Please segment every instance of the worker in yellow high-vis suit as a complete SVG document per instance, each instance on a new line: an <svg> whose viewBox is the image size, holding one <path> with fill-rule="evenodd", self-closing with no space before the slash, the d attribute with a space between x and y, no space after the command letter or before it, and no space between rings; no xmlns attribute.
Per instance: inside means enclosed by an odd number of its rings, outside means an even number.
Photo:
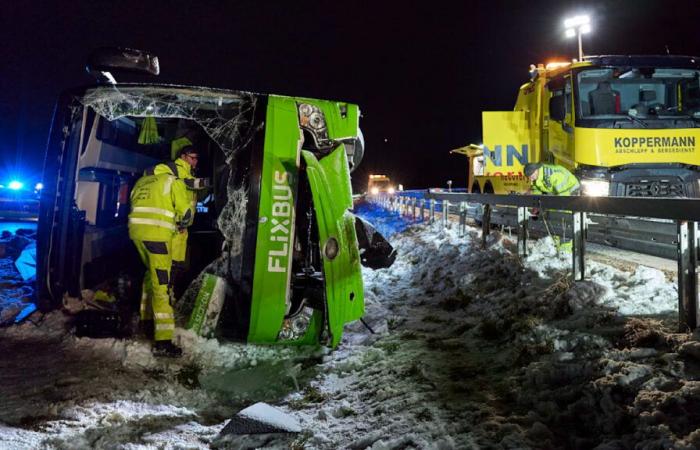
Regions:
<svg viewBox="0 0 700 450"><path fill-rule="evenodd" d="M550 195L565 196L580 195L580 184L575 175L562 166L552 164L534 163L530 163L525 165L523 170L526 177L530 178L531 186L528 193L539 195ZM557 248L566 252L571 252L572 242L561 242L558 236L552 237ZM535 209L531 211L534 217L539 216L539 210Z"/></svg>
<svg viewBox="0 0 700 450"><path fill-rule="evenodd" d="M174 161L158 164L149 172L154 174L167 173L173 173L175 176L184 181L190 191L193 211L195 212L198 194L204 186L195 185L197 180L193 175L193 171L197 166L199 154L193 146L188 138L185 137L173 140L171 145L174 157ZM173 248L172 252L173 268L179 271L184 270L185 266L188 236L187 228L173 238Z"/></svg>
<svg viewBox="0 0 700 450"><path fill-rule="evenodd" d="M192 222L195 212L195 199L193 191L188 187L185 179L178 177L179 167L186 163L191 167L196 166L198 155L192 146L181 150L178 161L162 165L147 171L145 175L136 182L131 194L131 211L129 215L129 234L147 268L144 279L141 306L141 321L154 320L154 354L161 356L179 357L183 351L172 342L175 323L170 294L171 284L171 273L176 241Z"/></svg>

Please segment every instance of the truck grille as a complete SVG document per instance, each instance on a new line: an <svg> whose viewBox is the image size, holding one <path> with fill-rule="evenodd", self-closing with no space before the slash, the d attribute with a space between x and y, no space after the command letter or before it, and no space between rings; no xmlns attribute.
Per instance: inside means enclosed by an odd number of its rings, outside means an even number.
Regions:
<svg viewBox="0 0 700 450"><path fill-rule="evenodd" d="M684 184L680 180L660 179L644 179L630 183L625 183L625 195L632 197L681 197L685 196Z"/></svg>

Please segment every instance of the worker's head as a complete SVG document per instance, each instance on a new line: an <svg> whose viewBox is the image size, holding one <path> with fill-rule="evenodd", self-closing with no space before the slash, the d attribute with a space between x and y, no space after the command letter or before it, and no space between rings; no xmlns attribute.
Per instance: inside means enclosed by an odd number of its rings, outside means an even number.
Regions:
<svg viewBox="0 0 700 450"><path fill-rule="evenodd" d="M539 163L529 163L525 165L523 170L526 177L528 177L531 181L535 181L537 178L539 174L539 170L543 164Z"/></svg>
<svg viewBox="0 0 700 450"><path fill-rule="evenodd" d="M179 158L183 160L189 164L193 169L197 166L199 155L196 149L191 145L187 145L179 150L178 155L179 153Z"/></svg>

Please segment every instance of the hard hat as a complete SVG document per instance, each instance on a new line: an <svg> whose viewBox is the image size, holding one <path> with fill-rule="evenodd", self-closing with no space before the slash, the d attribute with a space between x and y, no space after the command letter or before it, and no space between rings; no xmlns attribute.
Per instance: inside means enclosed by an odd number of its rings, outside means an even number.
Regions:
<svg viewBox="0 0 700 450"><path fill-rule="evenodd" d="M529 163L524 166L524 173L526 177L530 177L534 173L542 167L542 163Z"/></svg>

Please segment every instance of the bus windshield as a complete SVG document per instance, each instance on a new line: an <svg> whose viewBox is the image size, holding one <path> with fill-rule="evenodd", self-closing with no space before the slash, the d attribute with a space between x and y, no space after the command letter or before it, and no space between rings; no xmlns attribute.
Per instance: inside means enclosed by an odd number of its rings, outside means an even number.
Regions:
<svg viewBox="0 0 700 450"><path fill-rule="evenodd" d="M610 67L581 70L577 76L577 115L581 126L612 128L675 128L698 127L700 120L700 71L691 69Z"/></svg>

